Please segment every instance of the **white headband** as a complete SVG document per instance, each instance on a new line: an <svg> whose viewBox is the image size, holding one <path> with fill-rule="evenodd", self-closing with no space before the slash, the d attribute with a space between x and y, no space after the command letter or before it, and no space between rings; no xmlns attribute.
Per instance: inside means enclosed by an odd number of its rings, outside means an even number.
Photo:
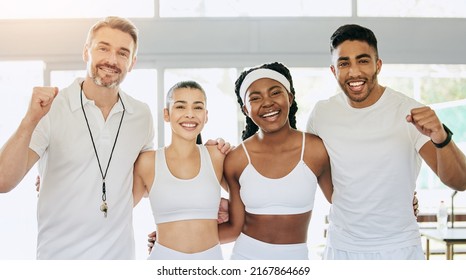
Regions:
<svg viewBox="0 0 466 280"><path fill-rule="evenodd" d="M246 95L246 91L247 91L251 84L260 79L265 78L269 78L275 80L279 82L286 88L288 92L291 92L290 87L290 83L286 77L280 73L276 71L269 69L264 68L260 68L253 71L246 75L244 79L240 88L240 95L243 100L244 105L245 103Z"/></svg>

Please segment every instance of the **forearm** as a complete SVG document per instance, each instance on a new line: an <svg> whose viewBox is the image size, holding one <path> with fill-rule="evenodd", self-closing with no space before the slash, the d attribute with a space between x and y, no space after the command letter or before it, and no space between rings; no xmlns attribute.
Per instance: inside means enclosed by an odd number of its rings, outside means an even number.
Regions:
<svg viewBox="0 0 466 280"><path fill-rule="evenodd" d="M466 158L463 152L458 148L456 144L452 141L445 147L436 149L437 157L437 172L439 177L444 184L456 190L463 191L466 189Z"/></svg>
<svg viewBox="0 0 466 280"><path fill-rule="evenodd" d="M220 243L223 244L233 242L235 241L241 232L241 228L238 229L237 227L235 228L230 222L226 222L218 225Z"/></svg>
<svg viewBox="0 0 466 280"><path fill-rule="evenodd" d="M38 158L38 155L32 162L30 159L30 153L29 146L36 123L29 122L25 119L21 123L17 130L5 144L0 151L0 192L3 193L11 191L22 179Z"/></svg>

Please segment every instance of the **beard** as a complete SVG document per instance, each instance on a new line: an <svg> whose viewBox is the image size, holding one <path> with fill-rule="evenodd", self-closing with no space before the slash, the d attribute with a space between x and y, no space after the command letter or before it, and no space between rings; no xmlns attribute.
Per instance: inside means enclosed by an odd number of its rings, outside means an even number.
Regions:
<svg viewBox="0 0 466 280"><path fill-rule="evenodd" d="M104 87L111 89L116 88L119 86L122 81L123 77L121 75L121 70L118 68L114 66L107 64L99 64L94 67L90 66L90 77L94 82L95 84L99 86ZM109 75L101 76L99 76L98 72L100 66L104 66L108 68L114 68L118 75L116 79L111 80Z"/></svg>
<svg viewBox="0 0 466 280"><path fill-rule="evenodd" d="M377 70L370 78L365 81L365 84L367 88L366 91L361 94L356 95L352 94L351 93L347 86L348 80L343 83L340 82L340 86L343 91L348 98L353 102L358 103L364 102L370 95L373 90L377 84Z"/></svg>

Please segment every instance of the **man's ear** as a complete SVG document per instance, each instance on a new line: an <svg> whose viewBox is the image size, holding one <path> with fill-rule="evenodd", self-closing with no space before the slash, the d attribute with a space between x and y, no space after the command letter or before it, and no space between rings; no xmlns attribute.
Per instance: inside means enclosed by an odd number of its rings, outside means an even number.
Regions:
<svg viewBox="0 0 466 280"><path fill-rule="evenodd" d="M376 63L376 71L377 69L376 73L379 74L381 70L382 66L382 64L383 64L381 59L379 58Z"/></svg>
<svg viewBox="0 0 466 280"><path fill-rule="evenodd" d="M131 64L128 70L128 72L131 72L137 61L137 57L135 56L132 60Z"/></svg>
<svg viewBox="0 0 466 280"><path fill-rule="evenodd" d="M83 61L87 63L89 59L89 55L88 54L89 48L87 43L86 43L83 48L83 54L82 52Z"/></svg>
<svg viewBox="0 0 466 280"><path fill-rule="evenodd" d="M330 69L334 76L336 77L336 71L334 65L330 65Z"/></svg>

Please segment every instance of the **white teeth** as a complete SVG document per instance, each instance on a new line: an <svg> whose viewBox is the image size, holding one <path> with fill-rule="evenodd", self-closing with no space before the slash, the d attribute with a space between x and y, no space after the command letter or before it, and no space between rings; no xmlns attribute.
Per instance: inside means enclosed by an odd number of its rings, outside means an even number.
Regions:
<svg viewBox="0 0 466 280"><path fill-rule="evenodd" d="M104 71L110 73L114 73L112 74L117 73L117 71L113 69L109 68L101 67L100 69Z"/></svg>
<svg viewBox="0 0 466 280"><path fill-rule="evenodd" d="M364 82L350 82L349 85L353 87L355 87L360 86L364 84Z"/></svg>
<svg viewBox="0 0 466 280"><path fill-rule="evenodd" d="M184 128L185 127L191 128L196 127L196 124L190 123L183 123L181 124Z"/></svg>
<svg viewBox="0 0 466 280"><path fill-rule="evenodd" d="M268 117L278 114L278 111L274 111L263 115L262 117Z"/></svg>

